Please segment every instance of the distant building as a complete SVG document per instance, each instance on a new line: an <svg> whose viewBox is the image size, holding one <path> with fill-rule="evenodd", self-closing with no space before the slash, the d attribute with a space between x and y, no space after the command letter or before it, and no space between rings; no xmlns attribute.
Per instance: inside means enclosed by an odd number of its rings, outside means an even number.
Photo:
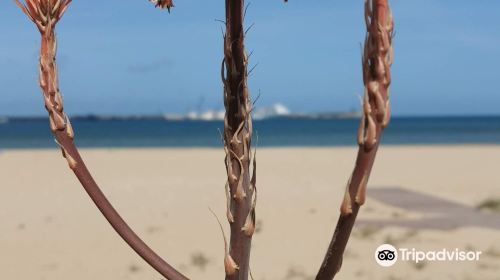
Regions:
<svg viewBox="0 0 500 280"><path fill-rule="evenodd" d="M281 103L277 103L270 107L257 107L254 112L252 117L256 120L260 120L275 117L289 116L291 113L289 109Z"/></svg>
<svg viewBox="0 0 500 280"><path fill-rule="evenodd" d="M283 118L304 119L331 119L354 118L360 118L361 113L357 111L345 112L331 112L309 113L293 113L284 105L280 103L277 103L269 107L264 107L256 106L252 114L253 120L261 120L279 117ZM185 114L166 114L162 117L166 120L175 121L189 120L202 121L220 121L224 120L225 114L224 110L216 111L218 110L209 110L203 111L191 111Z"/></svg>

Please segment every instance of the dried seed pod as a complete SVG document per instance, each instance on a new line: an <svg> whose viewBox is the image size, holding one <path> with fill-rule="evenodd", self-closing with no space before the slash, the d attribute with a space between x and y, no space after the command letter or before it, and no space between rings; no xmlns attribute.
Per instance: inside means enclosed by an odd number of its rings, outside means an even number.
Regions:
<svg viewBox="0 0 500 280"><path fill-rule="evenodd" d="M367 179L367 175L368 174L364 173L360 182L358 186L357 191L355 198L355 202L359 205L363 205L365 203L366 199L366 195Z"/></svg>
<svg viewBox="0 0 500 280"><path fill-rule="evenodd" d="M52 115L52 114L49 113L49 123L51 131L54 132L58 130L58 129L54 121L54 119Z"/></svg>
<svg viewBox="0 0 500 280"><path fill-rule="evenodd" d="M54 107L57 111L62 112L63 110L63 102L62 97L60 93L61 92L56 91L56 92L54 96Z"/></svg>
<svg viewBox="0 0 500 280"><path fill-rule="evenodd" d="M77 166L77 162L71 155L66 152L68 151L65 151L66 158L69 166L71 170L75 170Z"/></svg>
<svg viewBox="0 0 500 280"><path fill-rule="evenodd" d="M224 266L226 275L230 276L235 274L239 268L239 267L229 253L228 252L225 256L224 261Z"/></svg>
<svg viewBox="0 0 500 280"><path fill-rule="evenodd" d="M75 170L75 169L77 166L77 162L73 157L71 154L69 154L65 147L56 139L54 139L55 143L60 147L62 154L62 155L67 161L70 168L70 169Z"/></svg>
<svg viewBox="0 0 500 280"><path fill-rule="evenodd" d="M61 1L56 1L56 2L53 7L51 11L51 13L55 15L57 11L60 7Z"/></svg>
<svg viewBox="0 0 500 280"><path fill-rule="evenodd" d="M39 24L45 26L48 22L47 17L43 14L45 13L39 13L38 16L39 16L41 20L39 22L41 23Z"/></svg>
<svg viewBox="0 0 500 280"><path fill-rule="evenodd" d="M74 131L72 127L71 123L68 116L65 113L66 123L66 132L69 138L73 139L74 137Z"/></svg>
<svg viewBox="0 0 500 280"><path fill-rule="evenodd" d="M351 186L352 177L352 175L349 179L347 184L345 188L344 197L342 201L340 209L341 215L342 216L346 216L352 213L352 201L351 196L349 190L350 184Z"/></svg>
<svg viewBox="0 0 500 280"><path fill-rule="evenodd" d="M246 193L243 186L243 177L245 173L244 165L243 164L240 158L231 150L228 151L233 154L233 155L237 160L239 164L240 173L237 179L237 184L236 191L234 195L234 198L240 201L246 198Z"/></svg>
<svg viewBox="0 0 500 280"><path fill-rule="evenodd" d="M365 135L366 119L365 114L362 114L359 125L357 135L357 142L359 146L364 146L365 140Z"/></svg>
<svg viewBox="0 0 500 280"><path fill-rule="evenodd" d="M378 92L374 92L373 95L376 107L376 118L378 122L382 122L386 112L386 103L383 98L379 90Z"/></svg>
<svg viewBox="0 0 500 280"><path fill-rule="evenodd" d="M231 140L231 145L234 147L238 147L236 146L242 143L238 138L239 135L244 126L245 122L241 122L233 136Z"/></svg>
<svg viewBox="0 0 500 280"><path fill-rule="evenodd" d="M247 217L244 225L241 229L245 234L247 236L252 236L255 230L255 225L256 219L255 210L257 202L257 190L255 187L253 194L253 198L251 208Z"/></svg>
<svg viewBox="0 0 500 280"><path fill-rule="evenodd" d="M240 178L238 182L238 183L235 194L234 193L234 198L239 201L241 201L246 198L247 195L243 187L243 180Z"/></svg>
<svg viewBox="0 0 500 280"><path fill-rule="evenodd" d="M228 151L226 155L226 164L227 170L228 180L231 185L233 185L236 183L237 183L238 178L234 173L232 164L231 153Z"/></svg>
<svg viewBox="0 0 500 280"><path fill-rule="evenodd" d="M386 52L390 47L391 45L390 39L390 35L386 30L381 24L378 24L378 37L380 41L379 47L379 51L382 53Z"/></svg>
<svg viewBox="0 0 500 280"><path fill-rule="evenodd" d="M364 115L370 115L372 113L372 109L369 100L368 92L365 88L365 93L363 99L363 111Z"/></svg>
<svg viewBox="0 0 500 280"><path fill-rule="evenodd" d="M46 84L44 77L44 73L41 67L39 67L39 82L41 87L43 88L47 85Z"/></svg>
<svg viewBox="0 0 500 280"><path fill-rule="evenodd" d="M54 120L55 125L58 131L59 130L63 130L67 127L66 126L65 120L58 111L54 110L53 109L52 117Z"/></svg>
<svg viewBox="0 0 500 280"><path fill-rule="evenodd" d="M239 268L235 261L234 260L229 253L227 240L222 224L217 216L212 209L209 208L209 210L215 218L220 228L223 239L224 245L224 264L226 275L233 275Z"/></svg>
<svg viewBox="0 0 500 280"><path fill-rule="evenodd" d="M340 209L341 216L346 216L352 213L352 202L351 197L349 191L349 183L346 187L343 200L342 201Z"/></svg>
<svg viewBox="0 0 500 280"><path fill-rule="evenodd" d="M255 230L255 222L253 219L251 214L249 214L246 219L245 222L244 226L241 229L242 233L243 231L246 236L252 236Z"/></svg>
<svg viewBox="0 0 500 280"><path fill-rule="evenodd" d="M366 86L367 90L368 90L369 96L371 96L377 92L379 92L379 85L378 81L372 80L373 81L369 81Z"/></svg>
<svg viewBox="0 0 500 280"><path fill-rule="evenodd" d="M376 125L371 115L367 115L369 116L366 116L367 121L366 134L364 142L365 144L364 146L366 151L370 151L375 145L377 141L376 129Z"/></svg>
<svg viewBox="0 0 500 280"><path fill-rule="evenodd" d="M43 95L44 103L46 109L49 110L52 108L53 108L52 101L51 101L49 96Z"/></svg>
<svg viewBox="0 0 500 280"><path fill-rule="evenodd" d="M381 80L386 76L386 72L387 68L385 64L385 56L377 56L377 62L375 65L375 67L376 77Z"/></svg>
<svg viewBox="0 0 500 280"><path fill-rule="evenodd" d="M384 118L382 122L382 128L386 128L388 125L390 121L391 113L390 106L390 102L388 99L386 102L386 109Z"/></svg>
<svg viewBox="0 0 500 280"><path fill-rule="evenodd" d="M244 132L243 139L243 153L241 157L240 158L242 162L244 161L247 163L249 163L250 157L248 149L249 147L249 134L248 132Z"/></svg>
<svg viewBox="0 0 500 280"><path fill-rule="evenodd" d="M238 177L234 174L231 174L229 177L229 181L233 183L238 181Z"/></svg>
<svg viewBox="0 0 500 280"><path fill-rule="evenodd" d="M226 200L226 215L229 223L234 223L234 217L231 210L231 204L230 199L231 201L229 186L229 182L226 182L225 186Z"/></svg>
<svg viewBox="0 0 500 280"><path fill-rule="evenodd" d="M391 72L390 71L386 71L386 75L385 75L383 80L383 84L386 89L390 86L392 78L391 76ZM386 62L388 66L389 64L388 65L389 58L389 53L386 57Z"/></svg>

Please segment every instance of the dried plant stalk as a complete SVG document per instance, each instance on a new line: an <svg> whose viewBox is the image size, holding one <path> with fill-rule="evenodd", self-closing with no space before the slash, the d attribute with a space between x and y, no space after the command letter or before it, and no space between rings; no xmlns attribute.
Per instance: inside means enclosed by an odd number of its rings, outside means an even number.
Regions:
<svg viewBox="0 0 500 280"><path fill-rule="evenodd" d="M50 128L70 168L75 174L88 194L105 217L116 231L141 257L166 278L172 280L187 280L187 278L173 268L146 245L125 222L109 202L92 177L80 155L73 141L74 133L68 116L64 113L62 97L59 87L56 60L56 40L55 27L72 0L27 0L24 6L19 0L15 0L17 4L22 10L37 26L41 34L41 43L39 63L39 81L45 103L45 107L49 113Z"/></svg>
<svg viewBox="0 0 500 280"><path fill-rule="evenodd" d="M362 62L363 70L363 80L365 87L365 92L363 100L363 114L358 132L358 141L359 147L355 167L347 186L343 201L340 208L341 213L333 236L325 257L316 278L318 280L332 280L342 265L343 254L360 207L365 202L367 184L375 158L383 130L387 126L390 117L389 96L389 86L391 82L390 69L393 56L392 40L393 34L393 19L387 0L365 0L365 16L367 31Z"/></svg>
<svg viewBox="0 0 500 280"><path fill-rule="evenodd" d="M244 0L226 0L226 31L224 37L224 59L222 65L221 73L224 89L224 97L225 113L223 138L226 155L225 160L227 175L228 201L227 217L231 227L230 247L225 256L226 280L247 280L249 273L249 264L251 241L255 228L256 176L255 155L253 159L253 170L250 177L251 153L252 123L251 114L252 106L247 85L248 70L247 72L248 58L244 45L244 39L245 33L243 29L244 11Z"/></svg>

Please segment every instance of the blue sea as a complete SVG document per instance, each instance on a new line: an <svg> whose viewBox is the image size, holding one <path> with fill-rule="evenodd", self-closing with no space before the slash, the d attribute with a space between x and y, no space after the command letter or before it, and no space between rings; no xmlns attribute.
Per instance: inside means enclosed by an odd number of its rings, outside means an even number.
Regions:
<svg viewBox="0 0 500 280"><path fill-rule="evenodd" d="M224 127L221 121L167 121L159 119L127 120L76 119L72 121L76 136L77 145L81 147L218 147L222 145L219 132ZM500 117L394 117L385 132L382 141L385 145L433 144L500 144ZM351 146L356 145L356 133L359 121L355 119L297 119L277 118L254 122L255 133L258 134L258 146L263 147L296 146ZM11 120L5 123L0 123L0 149L17 148L39 148L56 147L46 119L24 120Z"/></svg>

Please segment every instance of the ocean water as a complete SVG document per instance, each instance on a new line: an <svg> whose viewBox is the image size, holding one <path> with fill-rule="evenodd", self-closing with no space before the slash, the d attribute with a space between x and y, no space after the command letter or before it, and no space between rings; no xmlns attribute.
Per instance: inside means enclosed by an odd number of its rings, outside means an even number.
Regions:
<svg viewBox="0 0 500 280"><path fill-rule="evenodd" d="M79 119L72 121L75 131L77 145L81 147L218 147L222 145L218 130L223 128L222 122L145 120L99 120ZM383 136L382 143L388 145L427 144L500 144L500 117L397 117L392 119ZM255 133L258 134L258 145L262 147L297 146L347 146L356 145L356 134L359 121L354 119L336 119L322 120L300 119L270 119L254 122ZM17 148L39 148L56 147L48 126L48 121L44 120L16 120L5 123L0 123L0 149Z"/></svg>

